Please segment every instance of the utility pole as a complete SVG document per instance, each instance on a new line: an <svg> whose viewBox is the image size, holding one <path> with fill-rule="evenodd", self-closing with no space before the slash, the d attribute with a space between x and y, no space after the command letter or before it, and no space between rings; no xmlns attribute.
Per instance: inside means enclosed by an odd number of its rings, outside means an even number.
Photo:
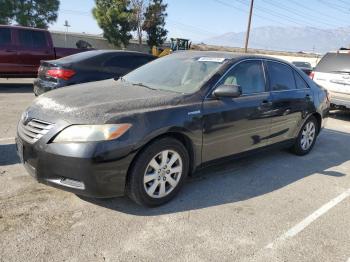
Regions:
<svg viewBox="0 0 350 262"><path fill-rule="evenodd" d="M248 24L246 35L245 46L245 53L247 53L248 49L249 38L250 32L251 23L252 15L253 10L254 0L251 0L250 7L250 11L249 15Z"/></svg>
<svg viewBox="0 0 350 262"><path fill-rule="evenodd" d="M65 47L67 47L67 38L68 28L71 27L68 22L68 20L65 20L65 22L64 26L66 27L65 38Z"/></svg>

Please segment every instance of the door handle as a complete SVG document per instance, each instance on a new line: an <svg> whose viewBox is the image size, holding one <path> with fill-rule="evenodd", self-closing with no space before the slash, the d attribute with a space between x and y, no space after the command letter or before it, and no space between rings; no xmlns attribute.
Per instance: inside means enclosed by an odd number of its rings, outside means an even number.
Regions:
<svg viewBox="0 0 350 262"><path fill-rule="evenodd" d="M265 101L262 101L261 106L265 107L270 106L272 106L272 102L267 100L263 100Z"/></svg>
<svg viewBox="0 0 350 262"><path fill-rule="evenodd" d="M311 98L310 94L306 94L305 99L307 100L311 100Z"/></svg>
<svg viewBox="0 0 350 262"><path fill-rule="evenodd" d="M11 53L16 52L16 50L6 49L5 52Z"/></svg>

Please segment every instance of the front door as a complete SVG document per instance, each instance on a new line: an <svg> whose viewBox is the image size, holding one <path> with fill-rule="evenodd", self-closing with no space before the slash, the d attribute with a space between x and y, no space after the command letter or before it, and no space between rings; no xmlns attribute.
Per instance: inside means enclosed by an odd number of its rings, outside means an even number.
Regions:
<svg viewBox="0 0 350 262"><path fill-rule="evenodd" d="M261 147L267 144L269 138L271 121L270 117L271 103L270 93L266 90L266 80L262 61L258 60L248 60L239 63L229 70L218 85L225 84L232 84L241 86L242 90L242 95L237 98L215 98L211 96L204 101L203 106L203 143L202 160L204 162L257 148Z"/></svg>

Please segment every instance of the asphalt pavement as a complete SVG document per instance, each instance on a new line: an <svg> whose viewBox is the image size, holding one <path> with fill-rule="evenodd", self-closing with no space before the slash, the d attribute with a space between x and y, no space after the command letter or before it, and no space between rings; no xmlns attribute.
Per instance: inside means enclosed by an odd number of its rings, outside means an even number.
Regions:
<svg viewBox="0 0 350 262"><path fill-rule="evenodd" d="M39 184L28 175L20 163L15 151L14 137L16 132L16 125L22 112L34 98L31 84L13 84L6 82L0 85L0 254L0 261L294 261L333 261L350 262L350 113L333 111L311 154L300 158L284 150L271 150L197 172L187 183L175 200L161 207L151 209L138 206L125 197L103 200L83 198L73 194Z"/></svg>

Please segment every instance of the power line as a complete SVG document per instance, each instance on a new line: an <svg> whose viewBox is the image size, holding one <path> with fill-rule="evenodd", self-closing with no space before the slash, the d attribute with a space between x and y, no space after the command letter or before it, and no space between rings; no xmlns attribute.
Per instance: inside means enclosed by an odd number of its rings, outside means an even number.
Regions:
<svg viewBox="0 0 350 262"><path fill-rule="evenodd" d="M301 26L305 26L305 24L297 21L293 18L290 17L286 15L281 14L275 11L273 11L267 8L262 8L264 7L257 6L255 9L264 13L267 13L275 17L281 18L286 20L290 22ZM244 5L248 5L247 4L245 1L237 0L236 1ZM278 24L282 23L282 21L278 20Z"/></svg>
<svg viewBox="0 0 350 262"><path fill-rule="evenodd" d="M347 5L350 5L350 2L348 2L344 0L338 0L338 1Z"/></svg>
<svg viewBox="0 0 350 262"><path fill-rule="evenodd" d="M188 31L191 31L197 33L202 33L200 32L207 34L214 35L212 36L219 34L207 30L200 27L195 26L187 24L171 19L168 18L166 19L172 23L182 26L184 28L188 29Z"/></svg>
<svg viewBox="0 0 350 262"><path fill-rule="evenodd" d="M308 6L294 0L288 0L293 3L297 6L303 8L305 10L309 10L313 12L313 13L317 13L323 16L322 17L322 18L327 17L329 19L331 19L338 22L341 21L344 23L348 24L349 22L348 20L344 20L338 17L336 18L334 18L327 13L320 11L314 8L311 8Z"/></svg>
<svg viewBox="0 0 350 262"><path fill-rule="evenodd" d="M291 10L289 7L280 3L277 3L272 0L263 0L264 2L281 10L283 10L298 16L302 18L302 19L306 19L306 21L311 21L333 27L337 27L337 25L331 24L327 22L320 21L316 21L309 18L311 17L315 17L315 16L308 14L306 14L303 12Z"/></svg>
<svg viewBox="0 0 350 262"><path fill-rule="evenodd" d="M334 5L334 2L332 2L332 4L327 2L323 0L318 0L318 2L319 2L326 6L330 8L341 12L348 15L350 14L349 12L344 11L344 8L339 8L339 6Z"/></svg>
<svg viewBox="0 0 350 262"><path fill-rule="evenodd" d="M242 9L231 4L223 1L221 0L212 0L223 5L230 7L234 9L242 12L246 14L248 11L249 10ZM288 25L278 20L272 19L274 18L266 17L264 16L259 14L255 14L254 16L264 20L270 21L281 24Z"/></svg>

